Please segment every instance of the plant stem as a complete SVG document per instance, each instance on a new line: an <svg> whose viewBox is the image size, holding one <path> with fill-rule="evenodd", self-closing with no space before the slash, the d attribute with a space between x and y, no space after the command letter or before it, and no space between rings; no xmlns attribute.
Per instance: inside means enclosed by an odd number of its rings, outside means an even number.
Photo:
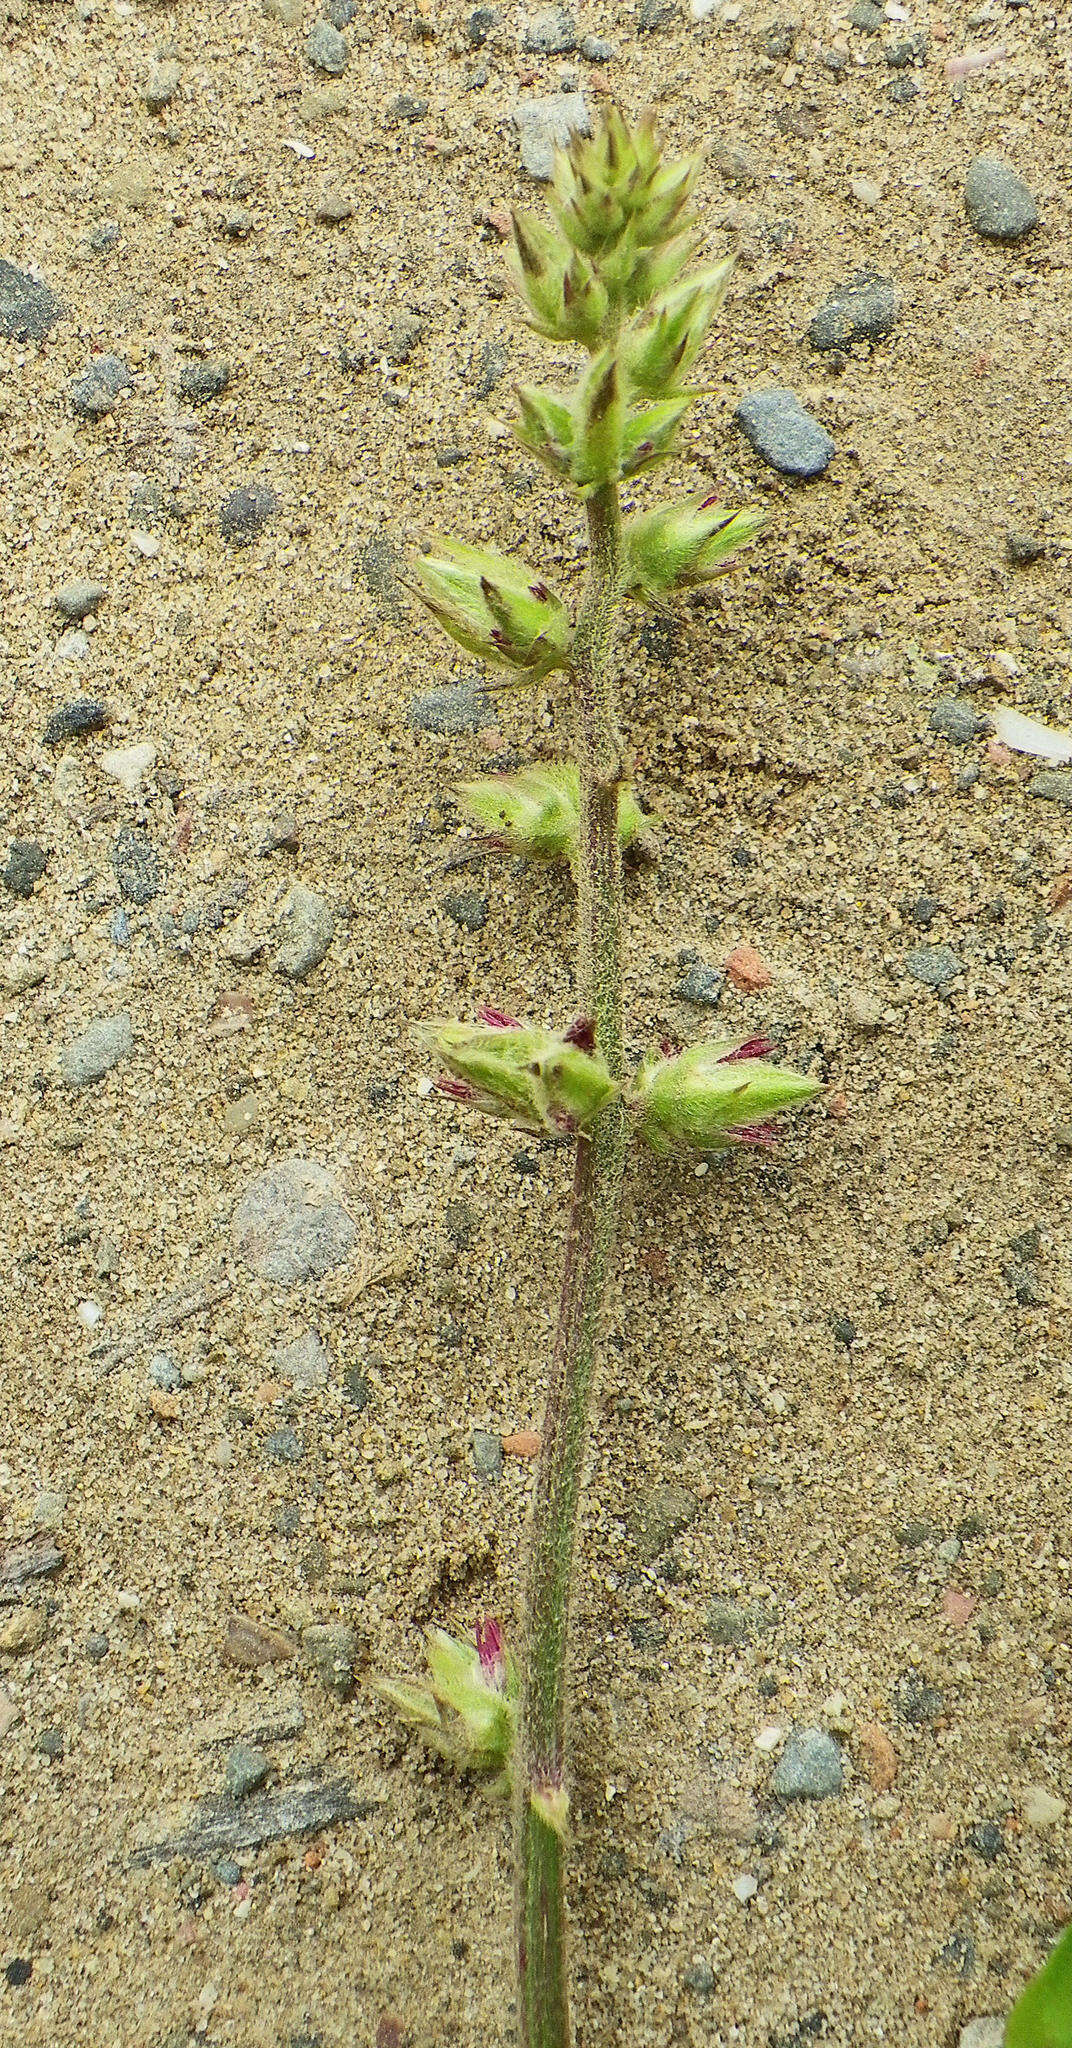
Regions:
<svg viewBox="0 0 1072 2048"><path fill-rule="evenodd" d="M565 1932L565 1802L566 1754L568 1617L578 1510L603 1303L615 1243L626 1142L624 1113L617 1098L604 1110L588 1134L579 1136L540 1460L532 1513L527 1619L517 1760L516 1863L516 1924L522 2048L569 2048L570 2030ZM590 552L588 580L574 635L574 676L579 734L580 826L577 868L579 943L578 981L581 1012L595 1020L597 1042L615 1079L623 1073L622 972L622 884L617 812L622 767L610 649L621 591L620 516L616 484L607 484L587 499Z"/></svg>

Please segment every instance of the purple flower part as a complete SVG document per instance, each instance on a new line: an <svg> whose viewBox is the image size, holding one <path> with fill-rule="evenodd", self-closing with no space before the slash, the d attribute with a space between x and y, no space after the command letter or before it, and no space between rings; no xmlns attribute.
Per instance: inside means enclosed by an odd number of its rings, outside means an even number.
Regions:
<svg viewBox="0 0 1072 2048"><path fill-rule="evenodd" d="M478 1021L493 1028L500 1029L516 1029L521 1028L517 1020L506 1013L493 1007L485 1006L478 1010L477 1017Z"/></svg>
<svg viewBox="0 0 1072 2048"><path fill-rule="evenodd" d="M731 1144L769 1150L777 1150L779 1142L779 1134L773 1121L767 1120L730 1129L725 1134Z"/></svg>
<svg viewBox="0 0 1072 2048"><path fill-rule="evenodd" d="M478 1623L476 1629L476 1645L481 1671L486 1682L493 1690L500 1691L504 1689L506 1669L501 1626L494 1618L485 1616Z"/></svg>
<svg viewBox="0 0 1072 2048"><path fill-rule="evenodd" d="M470 1102L475 1099L475 1091L471 1084L459 1078L447 1075L442 1075L437 1078L435 1085L438 1091L455 1100L463 1102Z"/></svg>
<svg viewBox="0 0 1072 2048"><path fill-rule="evenodd" d="M541 580L529 586L530 594L536 599L541 602L547 602L550 598L550 592L548 588Z"/></svg>
<svg viewBox="0 0 1072 2048"><path fill-rule="evenodd" d="M704 512L720 502L718 493L713 493L703 500L698 509Z"/></svg>
<svg viewBox="0 0 1072 2048"><path fill-rule="evenodd" d="M595 1022L592 1018L581 1017L574 1021L563 1034L565 1042L584 1052L594 1052L596 1043Z"/></svg>
<svg viewBox="0 0 1072 2048"><path fill-rule="evenodd" d="M726 1054L721 1056L718 1063L731 1063L743 1060L764 1059L774 1050L773 1042L761 1035L744 1042Z"/></svg>

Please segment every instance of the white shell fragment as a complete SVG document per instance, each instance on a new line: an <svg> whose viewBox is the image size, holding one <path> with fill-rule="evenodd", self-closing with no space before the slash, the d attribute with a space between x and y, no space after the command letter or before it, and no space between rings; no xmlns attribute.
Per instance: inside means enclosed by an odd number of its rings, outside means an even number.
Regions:
<svg viewBox="0 0 1072 2048"><path fill-rule="evenodd" d="M997 706L989 713L997 738L1014 751L1030 754L1053 762L1072 762L1072 731L1049 727L1009 707Z"/></svg>

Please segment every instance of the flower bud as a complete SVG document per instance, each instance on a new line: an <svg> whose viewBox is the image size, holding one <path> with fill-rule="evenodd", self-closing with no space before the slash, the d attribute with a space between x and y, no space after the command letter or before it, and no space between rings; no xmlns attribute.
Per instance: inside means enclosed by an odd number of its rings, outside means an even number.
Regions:
<svg viewBox="0 0 1072 2048"><path fill-rule="evenodd" d="M712 497L702 498L697 494L679 502L667 504L630 518L624 525L625 586L630 595L657 604L674 591L694 587L710 580L729 556L754 537L764 523L762 513L749 509L728 512Z"/></svg>
<svg viewBox="0 0 1072 2048"><path fill-rule="evenodd" d="M770 1042L760 1038L736 1045L731 1039L698 1043L675 1057L651 1057L642 1064L631 1097L642 1138L659 1154L690 1150L708 1152L735 1145L770 1146L775 1140L770 1118L813 1097L819 1090L819 1082L769 1063Z"/></svg>
<svg viewBox="0 0 1072 2048"><path fill-rule="evenodd" d="M732 258L694 273L654 299L645 318L634 323L623 337L622 350L624 368L633 389L651 397L667 396L680 387L700 352L713 319L724 298L733 267Z"/></svg>
<svg viewBox="0 0 1072 2048"><path fill-rule="evenodd" d="M375 1680L375 1689L430 1746L461 1769L493 1775L492 1793L504 1795L510 1790L510 1775L516 1734L519 1681L514 1661L504 1649L499 1624L487 1617L477 1626L475 1646L463 1643L437 1627L426 1631L426 1651L431 1683L426 1687L385 1679Z"/></svg>
<svg viewBox="0 0 1072 2048"><path fill-rule="evenodd" d="M421 558L416 563L417 580L409 586L441 627L461 645L488 662L525 671L533 682L557 668L569 668L571 629L562 603L524 562L447 539L437 552Z"/></svg>
<svg viewBox="0 0 1072 2048"><path fill-rule="evenodd" d="M695 394L683 393L676 397L654 402L638 408L631 408L625 418L622 436L621 476L626 477L635 475L674 452L677 430Z"/></svg>
<svg viewBox="0 0 1072 2048"><path fill-rule="evenodd" d="M692 158L664 166L655 138L653 116L647 114L635 128L629 128L616 108L611 108L590 140L575 139L568 150L557 156L552 185L552 208L565 235L575 248L591 255L603 255L628 233L636 250L665 241L681 223L697 174L698 162Z"/></svg>
<svg viewBox="0 0 1072 2048"><path fill-rule="evenodd" d="M536 859L576 861L579 829L579 775L574 764L532 766L515 773L476 780L460 786L460 794L469 814L488 831L486 843L496 850ZM639 840L653 821L642 812L630 784L619 788L618 833L623 852Z"/></svg>
<svg viewBox="0 0 1072 2048"><path fill-rule="evenodd" d="M588 1129L617 1091L601 1053L595 1048L593 1026L581 1019L562 1034L523 1025L487 1009L474 1025L452 1021L418 1028L418 1040L436 1054L445 1071L438 1085L445 1094L534 1135L554 1136Z"/></svg>

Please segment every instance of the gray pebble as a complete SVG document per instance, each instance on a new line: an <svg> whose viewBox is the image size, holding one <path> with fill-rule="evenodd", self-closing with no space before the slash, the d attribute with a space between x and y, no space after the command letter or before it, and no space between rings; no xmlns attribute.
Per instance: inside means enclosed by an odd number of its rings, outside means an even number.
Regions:
<svg viewBox="0 0 1072 2048"><path fill-rule="evenodd" d="M829 1797L841 1792L844 1779L842 1753L839 1745L829 1734L819 1728L804 1728L791 1734L773 1775L772 1790L776 1797L786 1800Z"/></svg>
<svg viewBox="0 0 1072 2048"><path fill-rule="evenodd" d="M32 897L35 885L47 869L49 855L36 840L15 840L11 842L7 861L0 875L4 887L14 896L26 900Z"/></svg>
<svg viewBox="0 0 1072 2048"><path fill-rule="evenodd" d="M1058 803L1067 808L1072 808L1072 770L1066 769L1043 769L1033 775L1027 785L1029 795Z"/></svg>
<svg viewBox="0 0 1072 2048"><path fill-rule="evenodd" d="M899 1676L892 1689L892 1705L897 1718L905 1725L921 1727L933 1724L944 1711L944 1697L941 1691L927 1682L918 1671L908 1671Z"/></svg>
<svg viewBox="0 0 1072 2048"><path fill-rule="evenodd" d="M87 1658L93 1663L101 1663L108 1654L110 1645L108 1637L101 1633L91 1633L86 1640L85 1650Z"/></svg>
<svg viewBox="0 0 1072 2048"><path fill-rule="evenodd" d="M182 1386L182 1374L175 1362L167 1352L156 1352L150 1360L149 1374L152 1384L159 1389L168 1392L177 1392Z"/></svg>
<svg viewBox="0 0 1072 2048"><path fill-rule="evenodd" d="M318 1162L294 1157L277 1162L256 1178L236 1205L231 1230L237 1252L265 1279L288 1284L315 1274L321 1276L345 1260L358 1234L352 1219L337 1199L330 1176Z"/></svg>
<svg viewBox="0 0 1072 2048"><path fill-rule="evenodd" d="M301 884L295 884L289 892L280 912L281 941L274 958L275 969L293 979L302 979L324 960L336 931L335 915L325 898Z"/></svg>
<svg viewBox="0 0 1072 2048"><path fill-rule="evenodd" d="M348 1700L354 1692L355 1671L361 1648L359 1637L353 1628L343 1623L307 1625L302 1634L303 1648L326 1690L341 1700Z"/></svg>
<svg viewBox="0 0 1072 2048"><path fill-rule="evenodd" d="M192 1821L175 1835L136 1849L131 1860L142 1867L178 1857L198 1863L226 1852L244 1852L287 1837L306 1835L375 1812L379 1800L355 1793L344 1782L289 1784L275 1792L262 1791L239 1804L228 1798L201 1800Z"/></svg>
<svg viewBox="0 0 1072 2048"><path fill-rule="evenodd" d="M929 722L930 729L943 735L959 746L968 744L988 729L989 722L985 717L981 717L968 700L946 696L939 700L932 710Z"/></svg>
<svg viewBox="0 0 1072 2048"><path fill-rule="evenodd" d="M500 18L497 10L486 6L477 7L470 15L466 25L466 33L470 46L475 49L483 46L492 30L497 26Z"/></svg>
<svg viewBox="0 0 1072 2048"><path fill-rule="evenodd" d="M726 1647L743 1643L752 1632L752 1621L748 1610L738 1603L723 1599L714 1599L709 1603L705 1620L705 1630L710 1640L717 1646Z"/></svg>
<svg viewBox="0 0 1072 2048"><path fill-rule="evenodd" d="M886 25L886 16L882 6L875 4L875 0L858 0L852 9L849 18L851 25L866 33L875 34L881 31Z"/></svg>
<svg viewBox="0 0 1072 2048"><path fill-rule="evenodd" d="M149 840L137 829L128 826L121 828L113 854L113 865L121 893L126 900L143 907L158 895L161 884L161 866L159 856Z"/></svg>
<svg viewBox="0 0 1072 2048"><path fill-rule="evenodd" d="M353 200L346 193L332 189L324 192L317 202L314 211L314 218L317 223L325 225L341 225L353 217L355 209Z"/></svg>
<svg viewBox="0 0 1072 2048"><path fill-rule="evenodd" d="M115 910L109 923L109 935L116 946L120 948L125 948L130 944L132 929L128 914L120 907Z"/></svg>
<svg viewBox="0 0 1072 2048"><path fill-rule="evenodd" d="M588 62L595 64L603 64L617 60L620 54L617 45L602 37L594 35L585 35L578 45L580 55Z"/></svg>
<svg viewBox="0 0 1072 2048"><path fill-rule="evenodd" d="M996 2016L981 2016L970 2021L961 2031L958 2037L958 2048L1004 2048L1005 2036L1004 2020Z"/></svg>
<svg viewBox="0 0 1072 2048"><path fill-rule="evenodd" d="M970 166L965 180L964 197L968 220L977 233L984 238L1006 242L1016 241L1034 229L1038 222L1037 206L1027 186L1006 162L995 157L982 156L975 159Z"/></svg>
<svg viewBox="0 0 1072 2048"><path fill-rule="evenodd" d="M87 615L95 614L106 593L104 585L90 580L76 580L61 587L53 596L52 606L68 624L79 624Z"/></svg>
<svg viewBox="0 0 1072 2048"><path fill-rule="evenodd" d="M472 1433L472 1459L474 1470L479 1477L493 1483L501 1478L504 1467L504 1456L501 1438L497 1435L475 1428Z"/></svg>
<svg viewBox="0 0 1072 2048"><path fill-rule="evenodd" d="M804 408L791 390L773 387L748 395L738 405L734 418L751 445L769 465L782 474L802 478L814 477L825 472L836 451L834 442L823 427Z"/></svg>
<svg viewBox="0 0 1072 2048"><path fill-rule="evenodd" d="M82 1087L100 1080L131 1052L133 1043L131 1014L127 1011L108 1018L94 1020L72 1044L65 1048L61 1056L61 1076L69 1087Z"/></svg>
<svg viewBox="0 0 1072 2048"><path fill-rule="evenodd" d="M384 350L387 360L392 366L400 367L408 361L423 335L423 323L418 314L406 309L392 318L388 329Z"/></svg>
<svg viewBox="0 0 1072 2048"><path fill-rule="evenodd" d="M349 26L357 12L356 0L324 0L321 10L322 17L339 32Z"/></svg>
<svg viewBox="0 0 1072 2048"><path fill-rule="evenodd" d="M52 1761L62 1760L64 1753L64 1740L62 1730L54 1727L44 1729L38 1739L37 1745L38 1751Z"/></svg>
<svg viewBox="0 0 1072 2048"><path fill-rule="evenodd" d="M1046 554L1046 545L1043 539L1034 536L1010 532L1006 536L1005 547L1006 557L1012 566L1025 566L1040 560Z"/></svg>
<svg viewBox="0 0 1072 2048"><path fill-rule="evenodd" d="M900 38L886 47L883 53L888 67L897 70L902 70L920 62L924 59L927 49L927 37L925 33L918 31L913 34Z"/></svg>
<svg viewBox="0 0 1072 2048"><path fill-rule="evenodd" d="M438 688L414 700L409 709L408 722L412 729L447 736L479 731L496 724L494 703L471 682Z"/></svg>
<svg viewBox="0 0 1072 2048"><path fill-rule="evenodd" d="M553 6L543 10L532 18L524 28L522 46L525 51L547 55L568 53L576 47L576 26L572 17L563 6Z"/></svg>
<svg viewBox="0 0 1072 2048"><path fill-rule="evenodd" d="M253 215L247 207L236 206L231 208L220 218L220 230L226 238L233 240L245 240L252 232L255 224Z"/></svg>
<svg viewBox="0 0 1072 2048"><path fill-rule="evenodd" d="M487 398L505 373L508 362L508 350L504 343L497 339L484 343L477 365L474 383L475 396L479 399Z"/></svg>
<svg viewBox="0 0 1072 2048"><path fill-rule="evenodd" d="M264 1784L270 1769L269 1759L262 1751L247 1743L238 1741L230 1751L226 1761L224 1777L224 1788L227 1795L234 1800L241 1800Z"/></svg>
<svg viewBox="0 0 1072 2048"><path fill-rule="evenodd" d="M120 224L114 220L105 220L96 224L87 237L87 246L92 254L107 254L117 247L120 237Z"/></svg>
<svg viewBox="0 0 1072 2048"><path fill-rule="evenodd" d="M691 1490L675 1482L661 1482L651 1489L638 1508L628 1517L642 1561L649 1564L666 1549L674 1537L681 1533L694 1522L699 1512L699 1501Z"/></svg>
<svg viewBox="0 0 1072 2048"><path fill-rule="evenodd" d="M329 1360L317 1331L310 1328L290 1343L275 1352L273 1362L275 1369L300 1392L311 1392L324 1386L328 1378Z"/></svg>
<svg viewBox="0 0 1072 2048"><path fill-rule="evenodd" d="M908 103L919 95L920 89L919 85L913 77L903 74L896 78L889 88L888 95L889 102L896 105Z"/></svg>
<svg viewBox="0 0 1072 2048"><path fill-rule="evenodd" d="M0 259L0 336L20 342L45 339L52 327L63 314L64 308L49 287L4 259Z"/></svg>
<svg viewBox="0 0 1072 2048"><path fill-rule="evenodd" d="M489 904L486 898L474 892L456 892L448 895L444 901L444 909L453 922L462 928L474 932L481 930L486 924L489 912Z"/></svg>
<svg viewBox="0 0 1072 2048"><path fill-rule="evenodd" d="M637 30L642 33L651 33L669 26L675 18L677 10L668 0L642 0L637 19Z"/></svg>
<svg viewBox="0 0 1072 2048"><path fill-rule="evenodd" d="M313 26L306 41L305 50L306 59L310 66L333 76L337 76L344 72L349 62L349 48L342 34L327 19L319 18Z"/></svg>
<svg viewBox="0 0 1072 2048"><path fill-rule="evenodd" d="M89 654L90 644L88 636L80 627L70 627L62 634L55 647L55 655L58 660L85 660Z"/></svg>
<svg viewBox="0 0 1072 2048"><path fill-rule="evenodd" d="M702 1961L687 1968L683 1974L682 1981L686 1989L698 1996L706 1998L712 1996L717 1986L717 1979L714 1971L708 1962Z"/></svg>
<svg viewBox="0 0 1072 2048"><path fill-rule="evenodd" d="M176 60L165 60L154 65L141 91L142 100L150 112L159 113L169 105L179 91L182 75L182 66Z"/></svg>
<svg viewBox="0 0 1072 2048"><path fill-rule="evenodd" d="M180 370L178 384L178 396L184 401L195 404L204 403L220 395L228 385L230 376L229 365L225 362L193 360L183 363Z"/></svg>
<svg viewBox="0 0 1072 2048"><path fill-rule="evenodd" d="M77 415L88 420L95 420L108 414L112 411L121 392L133 383L128 364L118 355L106 354L92 361L84 373L69 385L69 396L72 408Z"/></svg>
<svg viewBox="0 0 1072 2048"><path fill-rule="evenodd" d="M678 998L704 1008L713 1009L717 1007L724 992L726 977L720 970L699 963L688 968L677 990Z"/></svg>
<svg viewBox="0 0 1072 2048"><path fill-rule="evenodd" d="M423 119L428 111L428 100L408 93L402 93L391 102L387 111L388 121L410 123Z"/></svg>
<svg viewBox="0 0 1072 2048"><path fill-rule="evenodd" d="M266 1454L276 1462L289 1463L298 1463L305 1457L304 1444L291 1427L285 1426L270 1434L266 1442Z"/></svg>
<svg viewBox="0 0 1072 2048"><path fill-rule="evenodd" d="M812 319L808 332L809 342L818 350L840 349L858 342L874 342L888 335L894 328L899 307L898 295L890 279L865 269L856 275L848 284L836 291Z"/></svg>
<svg viewBox="0 0 1072 2048"><path fill-rule="evenodd" d="M226 500L220 511L220 527L223 537L236 545L247 545L259 534L278 507L278 497L271 487L261 483L256 483L250 486L239 486Z"/></svg>
<svg viewBox="0 0 1072 2048"><path fill-rule="evenodd" d="M556 148L566 148L575 134L591 135L591 120L582 94L561 93L549 98L523 100L514 111L513 119L519 133L522 165L531 177L544 182L550 181L553 173Z"/></svg>
<svg viewBox="0 0 1072 2048"><path fill-rule="evenodd" d="M910 949L906 957L906 970L913 978L926 986L940 988L952 982L961 972L960 964L951 948L945 945L921 946Z"/></svg>

